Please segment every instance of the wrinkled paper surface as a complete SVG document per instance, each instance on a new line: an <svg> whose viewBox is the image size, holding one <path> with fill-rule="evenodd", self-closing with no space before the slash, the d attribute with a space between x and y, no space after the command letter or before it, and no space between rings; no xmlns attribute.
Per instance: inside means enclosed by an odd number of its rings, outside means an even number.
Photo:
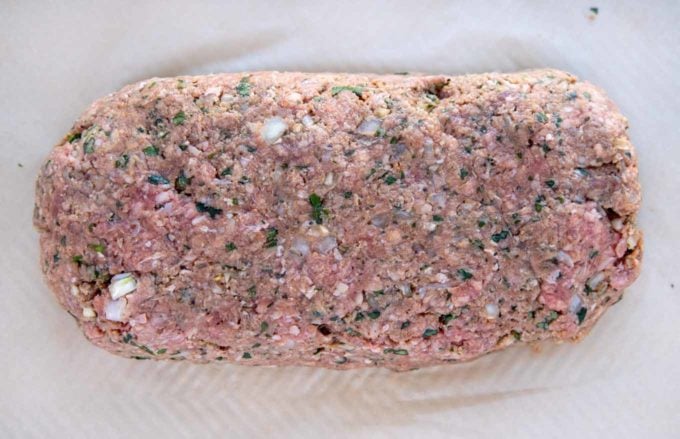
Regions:
<svg viewBox="0 0 680 439"><path fill-rule="evenodd" d="M266 2L114 1L25 2L16 0L0 3L0 207L0 310L0 438L248 437L351 438L507 438L511 437L644 438L680 438L680 265L678 261L680 188L680 3L671 1L629 2L441 1L385 2ZM638 150L644 199L639 221L645 233L646 248L642 275L619 304L612 308L582 343L574 345L544 345L539 352L527 347L513 348L470 363L399 373L374 368L344 372L305 368L253 368L223 364L207 365L125 360L91 346L45 286L39 269L37 234L31 227L35 178L42 160L91 101L128 83L149 77L233 71L280 70L370 72L415 71L452 74L515 70L546 66L564 69L603 87L630 120L630 135Z"/></svg>

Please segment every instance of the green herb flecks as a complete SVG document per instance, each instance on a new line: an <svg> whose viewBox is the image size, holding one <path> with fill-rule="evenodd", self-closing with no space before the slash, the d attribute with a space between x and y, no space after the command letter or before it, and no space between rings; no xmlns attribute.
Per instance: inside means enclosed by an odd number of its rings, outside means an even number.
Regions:
<svg viewBox="0 0 680 439"><path fill-rule="evenodd" d="M278 243L278 231L275 227L271 227L266 230L266 238L264 246L266 248L276 247Z"/></svg>
<svg viewBox="0 0 680 439"><path fill-rule="evenodd" d="M180 170L180 172L178 176L175 181L175 187L176 191L180 193L184 192L191 183L192 179L192 178L186 176L186 175L183 170Z"/></svg>
<svg viewBox="0 0 680 439"><path fill-rule="evenodd" d="M225 244L225 248L227 252L231 252L236 250L237 248L237 246L232 242L228 242L230 243Z"/></svg>
<svg viewBox="0 0 680 439"><path fill-rule="evenodd" d="M344 91L349 91L353 93L358 97L362 97L363 92L364 88L360 86L334 86L331 90L331 96L335 96Z"/></svg>
<svg viewBox="0 0 680 439"><path fill-rule="evenodd" d="M251 89L251 85L249 82L249 78L247 77L243 77L239 82L235 88L238 95L242 97L246 97L250 95Z"/></svg>
<svg viewBox="0 0 680 439"><path fill-rule="evenodd" d="M106 246L105 244L99 243L92 243L88 245L88 248L98 253L102 254L105 252Z"/></svg>
<svg viewBox="0 0 680 439"><path fill-rule="evenodd" d="M127 168L129 161L129 155L127 154L122 154L115 162L115 167L119 169L123 169Z"/></svg>
<svg viewBox="0 0 680 439"><path fill-rule="evenodd" d="M559 316L559 314L555 311L550 311L549 315L544 318L544 320L536 324L537 327L544 330L547 330L551 323L556 320Z"/></svg>
<svg viewBox="0 0 680 439"><path fill-rule="evenodd" d="M543 112L539 112L535 114L535 118L537 122L542 123L546 123L548 122L548 118Z"/></svg>
<svg viewBox="0 0 680 439"><path fill-rule="evenodd" d="M74 143L72 142L81 138L81 133L79 132L77 133L71 133L66 136L66 138L67 142L72 143Z"/></svg>
<svg viewBox="0 0 680 439"><path fill-rule="evenodd" d="M384 354L404 355L408 355L408 350L404 349L400 349L386 348L388 349L384 349Z"/></svg>
<svg viewBox="0 0 680 439"><path fill-rule="evenodd" d="M143 153L148 156L158 156L160 151L159 150L155 145L149 145L146 147L142 149Z"/></svg>
<svg viewBox="0 0 680 439"><path fill-rule="evenodd" d="M315 223L319 224L323 224L323 217L328 215L328 210L323 208L324 200L320 196L315 193L313 193L309 196L308 200L312 208L311 216Z"/></svg>
<svg viewBox="0 0 680 439"><path fill-rule="evenodd" d="M260 325L260 333L266 333L269 328L269 324L266 321L262 321Z"/></svg>
<svg viewBox="0 0 680 439"><path fill-rule="evenodd" d="M557 185L556 184L554 180L550 179L545 181L546 186L552 189L553 188Z"/></svg>
<svg viewBox="0 0 680 439"><path fill-rule="evenodd" d="M227 176L232 175L232 169L231 167L227 167L220 172L220 176L223 177Z"/></svg>
<svg viewBox="0 0 680 439"><path fill-rule="evenodd" d="M545 205L545 197L542 195L540 195L535 198L534 206L534 210L538 213L540 213Z"/></svg>
<svg viewBox="0 0 680 439"><path fill-rule="evenodd" d="M518 331L514 330L512 330L511 333L515 340L520 341L522 333Z"/></svg>
<svg viewBox="0 0 680 439"><path fill-rule="evenodd" d="M466 281L472 278L473 278L473 274L465 268L461 268L457 270L457 274L460 279L464 281Z"/></svg>
<svg viewBox="0 0 680 439"><path fill-rule="evenodd" d="M402 322L401 326L400 324L400 329L405 330L403 329L407 329L410 326L411 322L407 320L407 321Z"/></svg>
<svg viewBox="0 0 680 439"><path fill-rule="evenodd" d="M381 312L378 310L372 310L366 314L369 318L374 320L381 316Z"/></svg>
<svg viewBox="0 0 680 439"><path fill-rule="evenodd" d="M422 335L423 338L428 338L437 335L439 331L437 329L427 328L425 330Z"/></svg>
<svg viewBox="0 0 680 439"><path fill-rule="evenodd" d="M251 359L252 357L251 353L248 352L244 352L242 356L243 359Z"/></svg>
<svg viewBox="0 0 680 439"><path fill-rule="evenodd" d="M590 7L589 9L592 14L597 15L599 14L599 8L597 7Z"/></svg>
<svg viewBox="0 0 680 439"><path fill-rule="evenodd" d="M491 236L492 242L493 240L496 244L503 240L507 238L508 238L509 234L510 234L508 230L503 230L500 232L496 233Z"/></svg>
<svg viewBox="0 0 680 439"><path fill-rule="evenodd" d="M352 197L353 193L350 191L346 191L343 193L343 197L346 199L350 199Z"/></svg>
<svg viewBox="0 0 680 439"><path fill-rule="evenodd" d="M434 216L433 214L432 220L435 222L442 222L444 221L444 217L442 215L436 214Z"/></svg>
<svg viewBox="0 0 680 439"><path fill-rule="evenodd" d="M469 171L465 168L460 168L459 172L459 176L461 180L465 180L465 178L469 175Z"/></svg>
<svg viewBox="0 0 680 439"><path fill-rule="evenodd" d="M149 176L148 175L147 181L152 184L155 185L163 185L168 184L170 183L168 179L163 176L159 174L153 174Z"/></svg>
<svg viewBox="0 0 680 439"><path fill-rule="evenodd" d="M385 184L390 185L394 184L397 180L398 179L394 176L390 174L388 174L383 178L383 182L384 180Z"/></svg>
<svg viewBox="0 0 680 439"><path fill-rule="evenodd" d="M180 111L176 113L174 117L172 119L172 123L175 125L183 125L186 119L186 114L181 109Z"/></svg>
<svg viewBox="0 0 680 439"><path fill-rule="evenodd" d="M587 312L587 308L583 307L581 308L580 308L576 315L577 315L578 322L579 326L584 320L586 316Z"/></svg>
<svg viewBox="0 0 680 439"><path fill-rule="evenodd" d="M210 217L211 219L215 219L217 215L218 215L222 214L223 210L221 208L217 208L201 202L195 202L195 204L197 211L203 213L207 213Z"/></svg>
<svg viewBox="0 0 680 439"><path fill-rule="evenodd" d="M83 144L83 150L85 154L89 154L94 152L95 137L90 137L86 138Z"/></svg>
<svg viewBox="0 0 680 439"><path fill-rule="evenodd" d="M251 299L252 298L256 297L257 293L257 290L255 285L251 285L247 290L248 295Z"/></svg>
<svg viewBox="0 0 680 439"><path fill-rule="evenodd" d="M442 325L446 325L451 321L455 319L454 315L450 313L442 315L439 317L439 321Z"/></svg>

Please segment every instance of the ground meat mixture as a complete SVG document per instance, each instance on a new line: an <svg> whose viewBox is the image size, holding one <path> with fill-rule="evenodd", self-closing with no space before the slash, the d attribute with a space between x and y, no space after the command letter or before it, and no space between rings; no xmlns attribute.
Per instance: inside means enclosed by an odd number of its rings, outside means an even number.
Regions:
<svg viewBox="0 0 680 439"><path fill-rule="evenodd" d="M617 302L639 273L642 237L634 222L640 201L635 152L626 135L627 121L600 89L557 70L536 70L516 73L456 76L318 74L269 72L152 79L126 87L95 102L53 150L38 177L34 223L40 232L41 264L51 289L94 344L117 354L134 358L229 362L256 365L310 365L337 368L380 366L401 370L469 359L521 342L576 340L586 334L607 308Z"/></svg>

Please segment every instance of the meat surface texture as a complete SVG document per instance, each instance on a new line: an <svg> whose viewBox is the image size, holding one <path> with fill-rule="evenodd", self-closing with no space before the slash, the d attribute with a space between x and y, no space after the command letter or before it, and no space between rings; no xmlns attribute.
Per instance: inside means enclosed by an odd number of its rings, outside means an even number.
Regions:
<svg viewBox="0 0 680 439"><path fill-rule="evenodd" d="M130 85L93 103L51 153L38 176L34 222L40 234L41 264L50 288L95 345L125 357L205 362L218 360L249 365L303 365L343 368L378 366L401 370L466 360L519 343L576 340L584 336L639 274L642 240L634 221L640 202L636 154L626 134L627 121L600 89L561 71L545 69L514 73L455 76L322 74L265 72L153 79Z"/></svg>

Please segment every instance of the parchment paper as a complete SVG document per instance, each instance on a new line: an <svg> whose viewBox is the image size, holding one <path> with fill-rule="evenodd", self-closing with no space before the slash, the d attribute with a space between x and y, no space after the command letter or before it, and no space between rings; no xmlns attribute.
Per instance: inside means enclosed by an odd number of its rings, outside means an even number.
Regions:
<svg viewBox="0 0 680 439"><path fill-rule="evenodd" d="M680 348L678 322L680 316L679 209L680 171L680 2L668 1L494 1L335 2L41 1L0 1L0 310L0 438L267 437L324 438L438 437L457 438L680 438ZM47 152L91 101L130 82L149 77L229 71L271 70L463 73L516 70L544 66L563 68L604 87L630 121L630 133L639 153L644 202L639 221L647 237L642 275L619 304L610 310L586 340L576 345L544 345L539 353L527 347L508 350L471 363L399 373L376 369L341 372L303 368L256 368L124 360L90 346L44 285L39 267L37 236L31 225L35 176Z"/></svg>

